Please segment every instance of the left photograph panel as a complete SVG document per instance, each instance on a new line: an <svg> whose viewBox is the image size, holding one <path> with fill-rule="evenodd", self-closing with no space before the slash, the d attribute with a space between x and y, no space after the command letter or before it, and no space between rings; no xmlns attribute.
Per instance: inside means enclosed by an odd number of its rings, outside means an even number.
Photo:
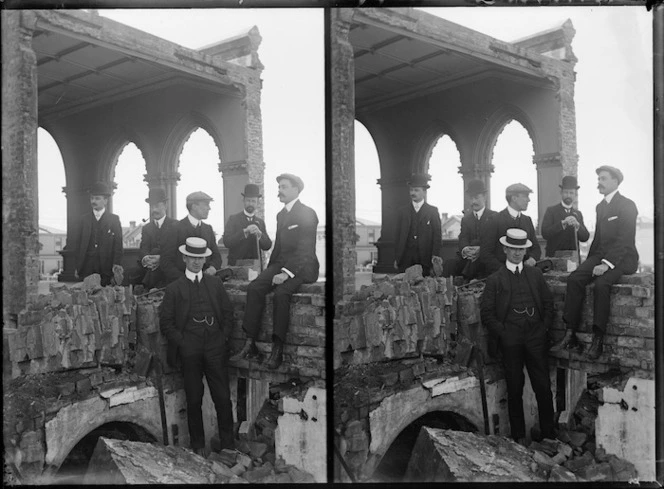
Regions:
<svg viewBox="0 0 664 489"><path fill-rule="evenodd" d="M112 9L104 10L2 10L3 308L4 482L8 484L191 483L282 483L327 481L327 425L325 375L325 141L324 12L320 9Z"/></svg>

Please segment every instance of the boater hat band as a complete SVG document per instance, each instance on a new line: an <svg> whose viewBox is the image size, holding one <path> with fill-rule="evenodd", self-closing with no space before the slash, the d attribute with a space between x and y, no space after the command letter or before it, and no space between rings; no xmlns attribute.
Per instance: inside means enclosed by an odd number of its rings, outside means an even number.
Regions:
<svg viewBox="0 0 664 489"><path fill-rule="evenodd" d="M207 250L207 248L195 247L190 246L186 244L185 245L185 250L188 252L192 254L199 255L205 255Z"/></svg>
<svg viewBox="0 0 664 489"><path fill-rule="evenodd" d="M527 238L523 239L512 238L511 236L507 235L505 238L506 243L516 246L524 246L527 244L528 240Z"/></svg>

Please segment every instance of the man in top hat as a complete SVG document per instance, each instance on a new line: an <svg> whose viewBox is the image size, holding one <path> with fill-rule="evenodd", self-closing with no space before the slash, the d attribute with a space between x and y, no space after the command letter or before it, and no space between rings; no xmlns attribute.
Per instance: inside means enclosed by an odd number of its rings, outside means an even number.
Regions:
<svg viewBox="0 0 664 489"><path fill-rule="evenodd" d="M491 217L486 227L486 232L481 235L480 260L484 265L487 273L492 273L499 269L505 262L506 257L499 240L509 228L518 228L526 231L529 240L532 244L531 248L527 250L524 259L524 264L528 266L534 266L541 256L541 249L536 238L535 229L531 218L523 213L527 208L530 201L529 195L533 190L521 183L516 183L506 187L506 199L508 204L506 208Z"/></svg>
<svg viewBox="0 0 664 489"><path fill-rule="evenodd" d="M94 273L101 275L101 286L111 285L111 279L115 276L122 276L123 272L122 261L123 252L122 231L120 220L118 216L107 211L108 200L112 192L109 186L101 182L97 182L89 189L90 203L93 211L81 216L79 225L76 230L72 241L74 253L76 260L76 275L82 279Z"/></svg>
<svg viewBox="0 0 664 489"><path fill-rule="evenodd" d="M139 249L139 260L143 274L142 283L147 290L157 287L164 287L166 284L166 279L160 266L162 246L171 227L178 221L170 217L166 216L166 203L168 199L165 190L161 188L149 189L149 196L145 200L150 206L150 221L142 227L141 243Z"/></svg>
<svg viewBox="0 0 664 489"><path fill-rule="evenodd" d="M615 167L604 165L596 169L598 177L598 191L605 196L596 207L596 232L586 260L568 277L563 317L567 330L563 339L551 348L554 352L569 347L579 350L575 333L581 321L581 314L585 296L585 289L587 284L594 281L593 321L593 334L592 343L587 355L589 359L595 360L603 353L603 339L608 323L610 308L610 288L622 275L636 273L639 257L635 244L636 223L638 211L634 202L619 193L618 187L623 180L623 173Z"/></svg>
<svg viewBox="0 0 664 489"><path fill-rule="evenodd" d="M258 185L252 184L247 184L242 194L244 211L230 216L225 226L223 238L224 245L229 249L228 264L232 266L236 264L237 260L252 259L258 259L260 250L269 250L273 243L267 235L265 221L256 215L256 210L261 196Z"/></svg>
<svg viewBox="0 0 664 489"><path fill-rule="evenodd" d="M481 301L481 322L498 340L502 354L508 397L508 413L512 438L524 445L526 435L522 396L524 383L524 364L528 371L532 388L536 397L542 438L554 438L553 400L550 383L548 359L548 330L553 320L554 312L552 295L539 267L524 266L523 258L532 244L525 230L512 227L499 240L506 258L501 267L487 278Z"/></svg>
<svg viewBox="0 0 664 489"><path fill-rule="evenodd" d="M202 272L203 266L212 253L204 238L188 237L183 245L178 247L186 272L167 286L160 310L160 329L168 340L167 361L169 365L176 366L178 358L181 363L187 407L187 415L191 448L200 455L207 456L201 407L204 393L203 375L205 375L216 412L222 449L234 447L233 432L233 418L228 376L226 346L232 328L233 307L220 278Z"/></svg>
<svg viewBox="0 0 664 489"><path fill-rule="evenodd" d="M413 174L408 183L411 203L401 207L397 210L395 235L395 265L401 273L407 268L417 264L421 264L424 277L430 275L433 261L442 266L441 250L442 240L441 220L437 208L428 204L426 200L427 189L429 188L427 176L422 174Z"/></svg>
<svg viewBox="0 0 664 489"><path fill-rule="evenodd" d="M589 239L589 233L583 222L583 217L581 212L572 206L577 196L578 186L576 176L566 176L562 178L561 191L561 202L546 209L542 223L542 236L547 240L546 247L546 256L554 257L557 250L578 250L578 241L585 242Z"/></svg>
<svg viewBox="0 0 664 489"><path fill-rule="evenodd" d="M278 197L285 207L277 214L277 229L274 246L267 268L254 280L248 285L243 327L248 339L241 351L230 360L236 361L243 358L255 359L261 356L255 342L260 330L266 295L274 289L273 306L273 344L271 354L266 364L269 369L276 369L281 364L283 357L283 348L289 324L291 295L303 284L314 282L318 279L319 263L315 253L318 219L315 211L300 202L299 195L305 186L302 179L295 175L286 173L276 177L279 186Z"/></svg>
<svg viewBox="0 0 664 489"><path fill-rule="evenodd" d="M213 228L202 220L207 218L210 210L210 202L214 200L206 193L199 191L189 194L186 199L187 216L174 224L166 235L162 249L161 265L167 284L181 277L185 271L185 265L182 259L179 247L184 244L188 237L199 237L205 239L212 254L207 258L203 268L204 273L215 275L222 265L221 255L217 245Z"/></svg>
<svg viewBox="0 0 664 489"><path fill-rule="evenodd" d="M457 256L446 261L444 265L444 277L461 275L468 280L484 277L484 265L479 259L481 242L481 238L490 219L498 213L486 208L486 188L483 181L475 179L469 182L465 192L470 201L470 209L466 210L462 219L459 237Z"/></svg>

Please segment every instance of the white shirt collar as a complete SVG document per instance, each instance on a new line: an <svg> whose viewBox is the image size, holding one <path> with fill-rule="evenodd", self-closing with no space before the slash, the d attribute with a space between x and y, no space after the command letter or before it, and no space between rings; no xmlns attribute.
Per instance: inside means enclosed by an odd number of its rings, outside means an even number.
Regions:
<svg viewBox="0 0 664 489"><path fill-rule="evenodd" d="M486 208L487 207L483 207L483 208L476 212L474 212L478 219L481 219L482 216Z"/></svg>
<svg viewBox="0 0 664 489"><path fill-rule="evenodd" d="M250 214L251 213L249 213L245 210L243 210L243 212L246 217L250 217L251 218L255 217L255 212Z"/></svg>
<svg viewBox="0 0 664 489"><path fill-rule="evenodd" d="M165 215L160 219L153 221L157 223L158 223L158 228L161 228L163 226L165 219L166 216Z"/></svg>
<svg viewBox="0 0 664 489"><path fill-rule="evenodd" d="M201 220L197 219L190 214L187 215L187 216L189 220L193 227L197 227Z"/></svg>
<svg viewBox="0 0 664 489"><path fill-rule="evenodd" d="M424 202L424 198L422 201L418 202L411 201L412 204L414 209L415 209L415 212L419 212L425 201Z"/></svg>
<svg viewBox="0 0 664 489"><path fill-rule="evenodd" d="M202 271L197 272L199 273L194 273L190 271L187 269L185 269L185 275L187 279L189 279L192 283L194 282L196 277L198 277L200 283L202 280L203 275Z"/></svg>
<svg viewBox="0 0 664 489"><path fill-rule="evenodd" d="M293 209L292 208L299 199L300 198L296 198L290 202L286 204L285 204L284 208L285 208L287 212L289 212Z"/></svg>
<svg viewBox="0 0 664 489"><path fill-rule="evenodd" d="M93 209L93 213L97 221L101 219L105 212L105 208L101 209L103 210L97 211Z"/></svg>
<svg viewBox="0 0 664 489"><path fill-rule="evenodd" d="M573 206L572 204L568 206L563 202L561 200L561 204L564 209L568 209L571 210Z"/></svg>
<svg viewBox="0 0 664 489"><path fill-rule="evenodd" d="M516 218L520 216L521 214L520 212L514 209L510 206L508 204L507 208L510 215L514 218Z"/></svg>
<svg viewBox="0 0 664 489"><path fill-rule="evenodd" d="M613 198L618 191L618 189L617 189L612 192L606 195L605 194L604 200L608 203L606 204L610 203Z"/></svg>
<svg viewBox="0 0 664 489"><path fill-rule="evenodd" d="M508 260L506 260L506 266L509 271L513 273L515 273L515 271L518 267L520 273L522 272L523 268L523 262L520 262L518 265L513 263Z"/></svg>

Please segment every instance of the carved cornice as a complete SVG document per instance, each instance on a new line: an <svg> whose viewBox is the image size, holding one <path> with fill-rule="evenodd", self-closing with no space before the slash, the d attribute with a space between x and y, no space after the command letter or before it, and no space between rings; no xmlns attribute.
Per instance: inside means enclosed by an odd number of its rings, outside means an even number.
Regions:
<svg viewBox="0 0 664 489"><path fill-rule="evenodd" d="M538 154L533 156L533 162L538 168L553 167L558 167L562 166L561 156L559 152L549 153Z"/></svg>
<svg viewBox="0 0 664 489"><path fill-rule="evenodd" d="M228 162L223 162L219 163L218 169L222 175L226 174L231 175L246 174L248 169L248 163L246 159L244 160L239 160Z"/></svg>

